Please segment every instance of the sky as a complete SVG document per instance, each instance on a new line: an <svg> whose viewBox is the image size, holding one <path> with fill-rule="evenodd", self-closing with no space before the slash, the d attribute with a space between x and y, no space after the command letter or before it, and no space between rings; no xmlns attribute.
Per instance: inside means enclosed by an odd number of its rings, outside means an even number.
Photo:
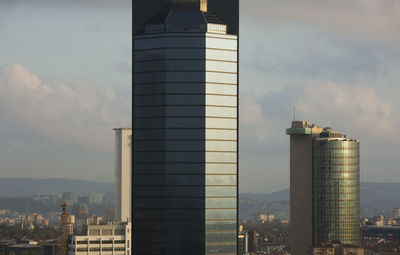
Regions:
<svg viewBox="0 0 400 255"><path fill-rule="evenodd" d="M327 0L242 0L240 23L240 192L267 193L287 188L289 184L289 137L284 134L293 118L293 106L296 105L296 118L309 121L324 127L329 126L359 140L361 148L361 182L400 182L400 136L397 131L400 124L400 35L400 2L396 0ZM129 0L2 0L0 7L0 177L67 178L112 182L114 177L114 137L113 128L131 126L131 9Z"/></svg>

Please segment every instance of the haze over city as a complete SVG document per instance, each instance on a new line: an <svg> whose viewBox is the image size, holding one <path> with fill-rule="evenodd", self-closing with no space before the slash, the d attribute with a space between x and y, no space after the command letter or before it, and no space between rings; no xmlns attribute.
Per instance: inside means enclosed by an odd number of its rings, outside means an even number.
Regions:
<svg viewBox="0 0 400 255"><path fill-rule="evenodd" d="M285 131L293 117L293 105L297 107L297 119L305 119L323 126L332 126L353 138L361 141L361 182L400 182L399 166L400 139L396 132L400 122L399 84L400 80L400 36L398 32L400 21L400 3L396 1L365 0L325 2L310 0L288 1L246 0L241 3L240 78L240 192L271 192L289 187L289 143ZM130 1L61 1L0 1L0 116L2 120L0 131L0 177L71 178L112 182L114 177L114 127L131 126L131 16Z"/></svg>

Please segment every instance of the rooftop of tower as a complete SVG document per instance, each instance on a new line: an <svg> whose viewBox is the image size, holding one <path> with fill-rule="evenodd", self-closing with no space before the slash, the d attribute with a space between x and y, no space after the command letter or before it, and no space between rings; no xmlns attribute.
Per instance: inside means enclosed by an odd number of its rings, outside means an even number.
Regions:
<svg viewBox="0 0 400 255"><path fill-rule="evenodd" d="M173 9L167 12L160 12L155 16L148 21L145 26L145 34L151 33L170 32L205 32L223 34L227 34L227 25L218 16L211 12L204 12L199 10L185 9Z"/></svg>
<svg viewBox="0 0 400 255"><path fill-rule="evenodd" d="M358 141L358 140L347 138L347 136L329 127L322 128L315 124L311 124L311 123L307 121L303 121L293 120L290 128L286 129L286 134L289 135L313 135L317 137L317 139L322 140L341 140L354 141Z"/></svg>

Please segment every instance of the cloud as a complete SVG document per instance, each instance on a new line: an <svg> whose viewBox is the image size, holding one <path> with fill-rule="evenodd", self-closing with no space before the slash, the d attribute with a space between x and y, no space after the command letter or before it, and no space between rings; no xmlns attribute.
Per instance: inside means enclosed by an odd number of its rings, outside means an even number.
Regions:
<svg viewBox="0 0 400 255"><path fill-rule="evenodd" d="M128 7L132 5L132 0L37 0L33 1L27 0L0 0L0 6L7 6L24 5L26 4L32 6L38 6L38 7L46 5L47 6L82 6L95 7L100 6L100 7L104 6L113 7Z"/></svg>
<svg viewBox="0 0 400 255"><path fill-rule="evenodd" d="M131 99L126 95L118 95L114 89L109 87L100 88L84 80L75 80L67 84L56 81L44 81L20 63L0 68L0 117L3 121L1 122L0 135L2 143L16 143L21 142L32 141L39 143L50 143L68 145L96 151L113 151L113 138L112 128L129 125L131 121Z"/></svg>
<svg viewBox="0 0 400 255"><path fill-rule="evenodd" d="M400 124L400 119L399 112L388 103L385 99L381 97L372 89L358 84L352 85L344 84L340 84L330 81L326 82L316 81L311 81L304 87L304 94L298 99L296 104L300 114L306 119L317 122L322 125L331 126L344 132L348 132L350 137L367 139L372 138L379 139L383 139L389 142L400 143L400 137L395 135Z"/></svg>
<svg viewBox="0 0 400 255"><path fill-rule="evenodd" d="M400 19L399 4L398 0L354 0L350 1L344 0L329 1L309 0L282 0L278 1L272 0L247 0L245 4L242 4L242 16L246 19L255 19L260 21L297 22L308 24L319 27L327 28L331 30L353 36L361 36L365 38L380 40L385 41L394 45L400 41L400 36L398 32L398 28L400 24Z"/></svg>

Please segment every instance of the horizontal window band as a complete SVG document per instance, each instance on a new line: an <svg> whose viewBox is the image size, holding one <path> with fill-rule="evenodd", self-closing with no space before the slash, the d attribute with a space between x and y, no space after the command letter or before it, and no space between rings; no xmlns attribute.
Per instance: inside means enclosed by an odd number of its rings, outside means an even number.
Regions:
<svg viewBox="0 0 400 255"><path fill-rule="evenodd" d="M206 93L152 93L140 94L134 93L133 96L135 97L154 96L192 96L221 96L232 97L236 97L239 95L231 94L224 94Z"/></svg>
<svg viewBox="0 0 400 255"><path fill-rule="evenodd" d="M141 221L162 221L177 222L181 222L179 221L186 222L199 222L201 223L205 221L206 222L218 222L231 221L235 221L236 223L237 219L236 218L232 219L194 219L184 219L178 218L174 219L170 218L166 219L162 218L144 218L146 219L140 218L133 218L133 219Z"/></svg>
<svg viewBox="0 0 400 255"><path fill-rule="evenodd" d="M171 164L201 164L205 165L210 164L223 164L232 165L236 165L239 163L235 162L137 162L133 161L133 164L136 165L147 165L154 164L158 165Z"/></svg>
<svg viewBox="0 0 400 255"><path fill-rule="evenodd" d="M160 208L162 207L157 208L141 207L136 207L132 206L132 209L150 210L207 210L238 210L238 208L215 208L195 207L189 208L191 207L185 208L180 207L174 208L164 208L166 207Z"/></svg>
<svg viewBox="0 0 400 255"><path fill-rule="evenodd" d="M196 152L205 153L237 153L237 151L224 151L206 150L156 150L158 151L154 150L133 150L134 152L149 153L159 153L170 152L177 153L184 152L184 153L188 152L193 153L191 152L198 153Z"/></svg>
<svg viewBox="0 0 400 255"><path fill-rule="evenodd" d="M136 105L133 107L138 108L146 108L163 107L211 107L228 108L238 108L237 106L233 106L219 105L213 105L195 104L197 105L194 104L190 105Z"/></svg>
<svg viewBox="0 0 400 255"><path fill-rule="evenodd" d="M323 194L330 195L359 195L359 192L350 193L346 193L340 192L341 193L337 192L329 192L319 191L323 193Z"/></svg>
<svg viewBox="0 0 400 255"><path fill-rule="evenodd" d="M151 142L166 141L166 142L170 141L174 142L175 141L180 141L187 142L185 141L202 142L211 142L215 141L220 142L237 142L237 140L223 139L132 139L136 142Z"/></svg>
<svg viewBox="0 0 400 255"><path fill-rule="evenodd" d="M212 33L206 32L189 32L192 34L201 34L201 36L197 35L186 35L186 32L184 33L185 35L173 35L178 33L177 32L164 32L160 33L156 33L152 34L140 35L140 37L136 36L135 41L138 40L145 40L161 38L199 38L203 39L210 38L217 39L232 40L237 41L237 38L233 38L231 37L232 35L230 34L225 34L229 36L227 39L224 35L222 38L221 34ZM209 34L215 35L217 36L208 36ZM157 35L158 36L153 36L153 35ZM159 36L162 35L164 36ZM142 37L145 36L147 37Z"/></svg>
<svg viewBox="0 0 400 255"><path fill-rule="evenodd" d="M153 62L159 62L178 61L187 61L191 62L196 61L194 62L201 61L207 61L232 63L239 63L236 61L227 60L213 59L202 58L190 59L172 58L162 58L158 59L152 59L136 60L132 62L136 63Z"/></svg>
<svg viewBox="0 0 400 255"><path fill-rule="evenodd" d="M237 129L235 128L230 129L226 128L209 128L203 127L205 128L134 128L132 129L133 131L138 130L218 130L237 131Z"/></svg>
<svg viewBox="0 0 400 255"><path fill-rule="evenodd" d="M229 83L223 83L209 82L205 81L207 82L163 82L145 83L136 83L133 85L138 86L160 86L164 87L173 85L174 86L178 85L191 86L197 86L210 85L214 85L233 86L237 86L237 84Z"/></svg>
<svg viewBox="0 0 400 255"><path fill-rule="evenodd" d="M174 73L189 73L187 72L196 73L214 73L231 74L236 75L239 73L235 72L225 72L221 71L203 70L150 70L152 71L134 72L132 73L135 74L139 74L164 73L169 73L167 72Z"/></svg>
<svg viewBox="0 0 400 255"><path fill-rule="evenodd" d="M228 117L210 116L183 116L175 115L177 116L172 116L168 115L170 116L158 116L140 117L135 117L135 120L155 119L226 119L237 120L237 118L235 117Z"/></svg>
<svg viewBox="0 0 400 255"><path fill-rule="evenodd" d="M177 198L178 199L182 198L187 199L196 199L194 198L207 199L209 198L214 199L234 199L239 197L233 196L197 196L132 196L135 198L152 198L169 199L173 199Z"/></svg>
<svg viewBox="0 0 400 255"><path fill-rule="evenodd" d="M185 82L173 81L170 81L166 82L149 82L143 83L133 82L134 87L135 86L139 85L146 85L163 84L192 84L190 83L197 84L212 84L231 85L235 85L235 86L239 83L231 83L213 82L206 82L208 81L200 82Z"/></svg>
<svg viewBox="0 0 400 255"><path fill-rule="evenodd" d="M133 186L138 187L237 187L237 185L142 185L136 184Z"/></svg>
<svg viewBox="0 0 400 255"><path fill-rule="evenodd" d="M133 174L136 176L155 176L153 175L162 176L183 176L181 175L188 176L203 176L201 177L210 176L237 176L237 174L228 174L224 173L218 174L219 173L207 174L199 174L191 173L193 174L187 173L189 174L175 173L170 174L168 173L142 173L140 174Z"/></svg>
<svg viewBox="0 0 400 255"><path fill-rule="evenodd" d="M218 48L200 47L160 47L158 48L152 48L138 49L134 49L133 52L143 52L147 51L166 50L206 50L204 51L211 50L223 51L232 52L238 52L238 50L226 49L222 48Z"/></svg>

